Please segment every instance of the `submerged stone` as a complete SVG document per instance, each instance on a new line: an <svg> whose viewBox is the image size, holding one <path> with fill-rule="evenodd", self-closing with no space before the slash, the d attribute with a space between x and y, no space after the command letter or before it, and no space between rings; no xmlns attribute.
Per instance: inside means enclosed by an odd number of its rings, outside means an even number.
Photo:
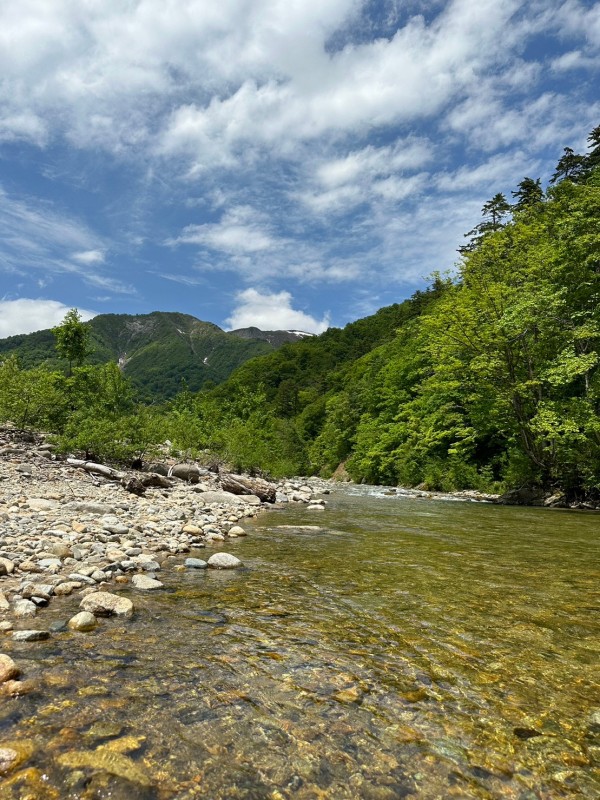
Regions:
<svg viewBox="0 0 600 800"><path fill-rule="evenodd" d="M105 771L116 776L133 782L143 786L149 786L153 783L147 773L129 757L106 747L100 747L93 751L76 751L62 754L57 758L58 763L62 766L74 769L81 768L90 768Z"/></svg>

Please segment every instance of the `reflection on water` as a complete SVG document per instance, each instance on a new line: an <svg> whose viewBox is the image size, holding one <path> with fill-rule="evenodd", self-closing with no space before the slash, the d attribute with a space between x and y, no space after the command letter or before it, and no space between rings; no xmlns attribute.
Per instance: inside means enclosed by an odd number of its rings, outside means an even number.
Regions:
<svg viewBox="0 0 600 800"><path fill-rule="evenodd" d="M0 705L0 747L22 748L22 760L0 782L0 798L154 799L187 798L374 798L511 798L527 800L600 796L600 697L598 693L598 516L584 514L368 496L363 488L352 495L335 493L323 514L296 508L261 516L247 539L225 545L243 559L248 569L238 572L164 572L165 593L132 595L139 610L132 622L105 621L91 634L60 633L48 642L17 645L7 639L3 646L38 683L38 692ZM76 610L77 598L56 599L43 619L67 617Z"/></svg>

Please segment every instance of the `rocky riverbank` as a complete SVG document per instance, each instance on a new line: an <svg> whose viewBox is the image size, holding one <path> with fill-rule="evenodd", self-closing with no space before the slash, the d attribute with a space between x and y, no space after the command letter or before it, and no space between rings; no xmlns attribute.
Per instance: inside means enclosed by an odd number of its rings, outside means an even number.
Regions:
<svg viewBox="0 0 600 800"><path fill-rule="evenodd" d="M230 569L242 566L240 559L223 551L226 542L246 535L242 522L274 504L264 502L256 494L236 494L222 490L222 482L233 485L231 478L198 467L165 462L156 468L166 474L151 473L111 474L112 470L97 471L94 464L57 458L43 436L25 433L6 425L0 429L0 632L20 642L45 639L62 630L86 632L95 628L100 617L112 615L132 617L136 603L118 592L126 585L140 593L162 589L160 577L165 570L207 569ZM238 476L237 484L246 480L264 490L278 503L304 503L318 510L325 502L314 500L315 485L292 481L268 485ZM58 598L67 598L64 621L44 624L44 609ZM3 685L5 693L15 694L28 690L25 682L15 680L14 670L7 670ZM216 550L205 558L187 555L199 549ZM248 491L239 485L236 491Z"/></svg>

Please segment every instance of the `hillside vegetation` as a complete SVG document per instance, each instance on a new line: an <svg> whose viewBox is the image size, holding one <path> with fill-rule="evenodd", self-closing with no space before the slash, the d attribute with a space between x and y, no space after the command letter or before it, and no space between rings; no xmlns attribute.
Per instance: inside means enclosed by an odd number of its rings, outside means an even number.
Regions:
<svg viewBox="0 0 600 800"><path fill-rule="evenodd" d="M345 327L296 342L242 364L222 385L201 392L183 391L162 408L138 408L122 375L105 365L103 374L81 366L69 379L46 370L48 389L70 398L70 406L59 414L60 401L51 413L31 412L33 401L27 407L27 424L42 424L59 433L64 448L78 446L100 455L113 452L118 442L123 457L144 451L167 437L179 451L226 459L237 468L256 469L278 474L309 472L328 476L342 463L354 480L451 490L465 488L496 490L526 486L564 490L569 498L597 497L600 476L600 126L591 133L589 152L580 156L567 148L546 191L536 179L524 178L509 200L498 193L483 208L482 218L459 249L461 259L455 274L433 276L429 289ZM10 360L2 367L5 386L31 377ZM15 391L1 388L0 415L16 418L8 400ZM90 423L89 407L79 399L97 381L89 401L98 411Z"/></svg>
<svg viewBox="0 0 600 800"><path fill-rule="evenodd" d="M181 390L183 382L195 392L207 384L219 384L245 361L260 354L270 352L280 343L277 339L271 342L261 337L238 336L225 332L212 323L203 322L188 314L161 312L154 312L145 315L103 314L84 324L89 328L91 351L87 361L92 364L102 364L121 361L123 371L142 400L147 402L164 400L174 396ZM0 357L12 354L17 355L22 366L28 368L42 364L51 369L64 368L64 360L59 359L55 347L55 339L50 329L30 334L10 337L0 340Z"/></svg>

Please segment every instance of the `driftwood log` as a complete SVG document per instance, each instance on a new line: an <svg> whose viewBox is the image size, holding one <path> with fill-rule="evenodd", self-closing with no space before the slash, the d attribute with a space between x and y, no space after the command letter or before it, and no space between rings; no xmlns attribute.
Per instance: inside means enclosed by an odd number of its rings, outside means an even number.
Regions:
<svg viewBox="0 0 600 800"><path fill-rule="evenodd" d="M74 467L80 468L90 473L100 475L109 479L119 481L125 477L126 473L114 469L110 467L92 462L79 459L69 458L67 460L67 464Z"/></svg>
<svg viewBox="0 0 600 800"><path fill-rule="evenodd" d="M256 495L264 502L274 503L276 499L276 486L260 478L254 478L227 473L222 473L220 477L223 490L230 492L237 495Z"/></svg>
<svg viewBox="0 0 600 800"><path fill-rule="evenodd" d="M155 473L138 473L134 476L125 472L116 470L107 466L93 462L72 458L68 458L67 463L71 466L82 469L92 474L99 475L111 480L120 481L125 490L142 495L147 487L170 488L174 485L174 480Z"/></svg>

